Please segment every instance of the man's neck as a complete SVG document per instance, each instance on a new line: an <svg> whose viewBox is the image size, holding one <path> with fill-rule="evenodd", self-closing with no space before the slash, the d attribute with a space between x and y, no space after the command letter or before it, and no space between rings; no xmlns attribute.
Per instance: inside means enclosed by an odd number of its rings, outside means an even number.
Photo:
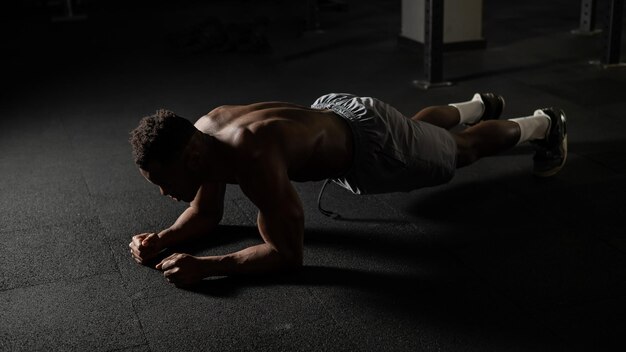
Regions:
<svg viewBox="0 0 626 352"><path fill-rule="evenodd" d="M209 181L215 181L227 183L235 183L235 179L233 170L225 155L222 143L211 135L200 132L202 133L202 142L204 155L203 160L203 169L206 176L205 178Z"/></svg>

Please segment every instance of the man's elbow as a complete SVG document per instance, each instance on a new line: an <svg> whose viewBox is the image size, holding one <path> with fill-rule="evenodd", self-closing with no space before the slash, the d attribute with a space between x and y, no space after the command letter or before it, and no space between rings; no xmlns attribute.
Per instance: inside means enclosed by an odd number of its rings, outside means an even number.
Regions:
<svg viewBox="0 0 626 352"><path fill-rule="evenodd" d="M302 267L303 263L303 241L302 243L304 224L304 212L302 207L292 207L287 211L283 212L285 218L289 219L292 225L290 230L291 238L282 245L278 250L282 260L281 260L283 268L287 270L297 270Z"/></svg>
<svg viewBox="0 0 626 352"><path fill-rule="evenodd" d="M302 250L285 250L287 251L282 251L278 253L280 257L280 266L282 270L287 271L296 271L300 269L303 265L303 257Z"/></svg>
<svg viewBox="0 0 626 352"><path fill-rule="evenodd" d="M200 211L199 209L192 207L197 217L199 217L204 222L204 226L210 229L215 227L222 221L224 212L223 213L223 208L215 209L211 211Z"/></svg>

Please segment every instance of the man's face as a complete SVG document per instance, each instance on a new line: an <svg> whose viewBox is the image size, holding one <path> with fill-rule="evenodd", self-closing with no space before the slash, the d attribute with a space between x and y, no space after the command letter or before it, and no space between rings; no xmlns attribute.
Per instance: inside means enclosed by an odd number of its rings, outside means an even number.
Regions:
<svg viewBox="0 0 626 352"><path fill-rule="evenodd" d="M175 161L168 165L164 165L158 162L152 162L144 169L140 169L141 174L150 182L158 186L162 195L166 195L177 201L191 202L195 197L200 185L191 171L187 169L182 161Z"/></svg>

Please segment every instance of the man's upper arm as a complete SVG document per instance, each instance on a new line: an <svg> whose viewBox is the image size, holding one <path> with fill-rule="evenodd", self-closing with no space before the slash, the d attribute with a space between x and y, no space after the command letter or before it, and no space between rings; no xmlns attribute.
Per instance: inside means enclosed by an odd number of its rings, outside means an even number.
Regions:
<svg viewBox="0 0 626 352"><path fill-rule="evenodd" d="M304 216L301 201L288 176L287 170L281 158L280 152L275 150L273 152L266 150L264 152L247 161L239 177L239 184L244 193L259 209L259 231L265 242L272 246L276 251L293 259L301 259L302 251L302 241L304 229Z"/></svg>
<svg viewBox="0 0 626 352"><path fill-rule="evenodd" d="M212 182L205 182L199 189L194 199L190 204L190 206L196 209L200 213L214 217L219 221L222 217L224 209L224 199L226 186L224 183Z"/></svg>
<svg viewBox="0 0 626 352"><path fill-rule="evenodd" d="M248 170L244 176L239 179L240 186L245 195L255 204L264 215L269 216L275 214L285 217L294 216L301 216L302 212L302 207L301 202L297 193L290 181L286 171L283 167L278 166L266 163L261 167L255 167Z"/></svg>
<svg viewBox="0 0 626 352"><path fill-rule="evenodd" d="M269 132L253 134L243 129L237 138L240 146L236 177L243 192L259 209L264 214L268 216L278 212L282 216L300 215L302 211L302 206L298 195L289 178L287 164L285 160L284 153L279 143L276 143L276 136Z"/></svg>

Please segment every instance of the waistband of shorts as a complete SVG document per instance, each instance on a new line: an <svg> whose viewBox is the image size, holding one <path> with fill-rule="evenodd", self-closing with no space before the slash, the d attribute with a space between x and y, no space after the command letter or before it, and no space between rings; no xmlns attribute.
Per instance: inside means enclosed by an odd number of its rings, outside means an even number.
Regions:
<svg viewBox="0 0 626 352"><path fill-rule="evenodd" d="M312 106L311 107L315 109L328 109L332 110L337 114L350 121L356 120L357 118L353 111L352 111L348 108L344 106L331 103L326 104L322 103L318 104L316 104Z"/></svg>

